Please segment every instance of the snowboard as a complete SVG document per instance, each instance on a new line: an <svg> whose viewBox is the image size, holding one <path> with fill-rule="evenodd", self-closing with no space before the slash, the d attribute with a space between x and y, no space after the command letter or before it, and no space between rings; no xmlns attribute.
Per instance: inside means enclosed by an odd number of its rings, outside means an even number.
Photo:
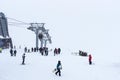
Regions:
<svg viewBox="0 0 120 80"><path fill-rule="evenodd" d="M55 69L51 71L54 73L58 70L55 68Z"/></svg>

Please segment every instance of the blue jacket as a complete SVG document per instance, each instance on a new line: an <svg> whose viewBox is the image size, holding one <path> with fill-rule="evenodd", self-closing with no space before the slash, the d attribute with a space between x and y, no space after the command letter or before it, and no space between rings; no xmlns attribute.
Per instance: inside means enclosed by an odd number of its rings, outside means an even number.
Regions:
<svg viewBox="0 0 120 80"><path fill-rule="evenodd" d="M62 66L59 62L57 65L57 69L62 69Z"/></svg>

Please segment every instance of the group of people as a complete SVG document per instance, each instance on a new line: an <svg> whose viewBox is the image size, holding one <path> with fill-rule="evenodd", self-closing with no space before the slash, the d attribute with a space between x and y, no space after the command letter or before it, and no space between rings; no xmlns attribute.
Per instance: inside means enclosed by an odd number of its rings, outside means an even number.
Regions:
<svg viewBox="0 0 120 80"><path fill-rule="evenodd" d="M48 52L49 52L47 47L43 47L43 49L41 46L39 50L42 56L43 55L48 56Z"/></svg>
<svg viewBox="0 0 120 80"><path fill-rule="evenodd" d="M55 70L54 68L55 75L61 76L62 65L60 59L57 64ZM29 48L28 50L26 46L24 49L24 52L22 56L22 65L26 64L25 63L25 56L26 58L25 53L30 51L29 50ZM48 48L46 47L42 48L40 48L38 49L43 56L44 54L45 52L45 55L48 55ZM17 51L16 50L15 48L14 51L11 47L10 52L11 56L16 56ZM59 48L57 49L56 47L54 50L54 57L56 54L60 54L61 53L61 49ZM90 53L88 56L89 65L92 65L92 55ZM81 53L79 50L79 54L82 54L84 53ZM32 51L34 51L33 47L31 50ZM37 47L36 50L37 52Z"/></svg>
<svg viewBox="0 0 120 80"><path fill-rule="evenodd" d="M92 55L90 54L88 55L87 52L82 52L84 51L79 50L79 56L88 56L88 59L90 66L92 63Z"/></svg>
<svg viewBox="0 0 120 80"><path fill-rule="evenodd" d="M44 56L48 56L48 52L49 52L47 47L45 47L35 48L37 47L33 48L32 46L31 50L26 47L25 46L24 51L25 53L34 52L38 52L39 51L43 57L44 54Z"/></svg>
<svg viewBox="0 0 120 80"><path fill-rule="evenodd" d="M32 46L31 50L26 47L25 46L24 51L25 53L34 52L38 52L39 51L42 56L48 56L49 51L48 48L49 47L46 47L34 48ZM55 48L54 51L54 56L60 54L61 53L61 49L59 48Z"/></svg>
<svg viewBox="0 0 120 80"><path fill-rule="evenodd" d="M61 53L61 49L59 48L57 49L56 47L54 50L54 56L60 54Z"/></svg>
<svg viewBox="0 0 120 80"><path fill-rule="evenodd" d="M24 52L28 53L31 52L38 52L40 48L32 47L30 48L32 49L30 49L26 47L24 48Z"/></svg>
<svg viewBox="0 0 120 80"><path fill-rule="evenodd" d="M55 74L56 75L60 74L58 75L61 76L61 72L62 68L61 61L59 60L55 69L54 68ZM88 56L89 65L92 65L92 55L90 53Z"/></svg>
<svg viewBox="0 0 120 80"><path fill-rule="evenodd" d="M48 52L48 48L46 47L40 48L42 47L38 48L31 48L31 52L38 52L38 51L42 54L40 55L44 55L47 56L49 51ZM26 46L24 49L24 54L22 56L22 64L25 64L25 56L26 58L25 53L30 52L30 49L26 49L28 48ZM57 48L59 49L55 48L54 53L54 55L59 54L61 53L61 49L59 48ZM61 74L59 73L60 71L59 69L57 73Z"/></svg>
<svg viewBox="0 0 120 80"><path fill-rule="evenodd" d="M17 52L15 45L13 49L12 47L10 50L10 55L12 56L16 56ZM22 56L22 64L26 64L24 63L25 61L25 52Z"/></svg>
<svg viewBox="0 0 120 80"><path fill-rule="evenodd" d="M17 52L17 50L12 48L10 50L10 55L12 56L16 56Z"/></svg>

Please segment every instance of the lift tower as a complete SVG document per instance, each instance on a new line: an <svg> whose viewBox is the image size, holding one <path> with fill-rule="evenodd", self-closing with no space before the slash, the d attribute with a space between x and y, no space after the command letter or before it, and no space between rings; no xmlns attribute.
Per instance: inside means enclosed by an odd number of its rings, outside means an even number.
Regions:
<svg viewBox="0 0 120 80"><path fill-rule="evenodd" d="M47 42L48 40L50 44L51 42L52 44L51 37L48 32L49 30L44 28L45 23L31 23L31 26L27 28L30 30L34 32L35 32L36 36L36 48L38 48L38 43L39 45L38 41L39 43L38 39L40 39L41 45L41 47L46 47Z"/></svg>

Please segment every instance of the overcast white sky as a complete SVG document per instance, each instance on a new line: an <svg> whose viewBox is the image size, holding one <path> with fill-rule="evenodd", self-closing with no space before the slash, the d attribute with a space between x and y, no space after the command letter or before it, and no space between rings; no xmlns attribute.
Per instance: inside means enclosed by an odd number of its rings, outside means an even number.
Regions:
<svg viewBox="0 0 120 80"><path fill-rule="evenodd" d="M119 38L120 32L120 0L1 0L0 3L0 12L3 12L8 17L14 18L25 22L45 22L46 24L46 28L50 29L51 37L52 35L53 45L60 47L64 47L68 48L68 46L72 46L73 48L87 50L91 52L93 52L93 50L100 51L100 50L107 51L113 49L113 51L119 51L120 43L120 36Z"/></svg>

